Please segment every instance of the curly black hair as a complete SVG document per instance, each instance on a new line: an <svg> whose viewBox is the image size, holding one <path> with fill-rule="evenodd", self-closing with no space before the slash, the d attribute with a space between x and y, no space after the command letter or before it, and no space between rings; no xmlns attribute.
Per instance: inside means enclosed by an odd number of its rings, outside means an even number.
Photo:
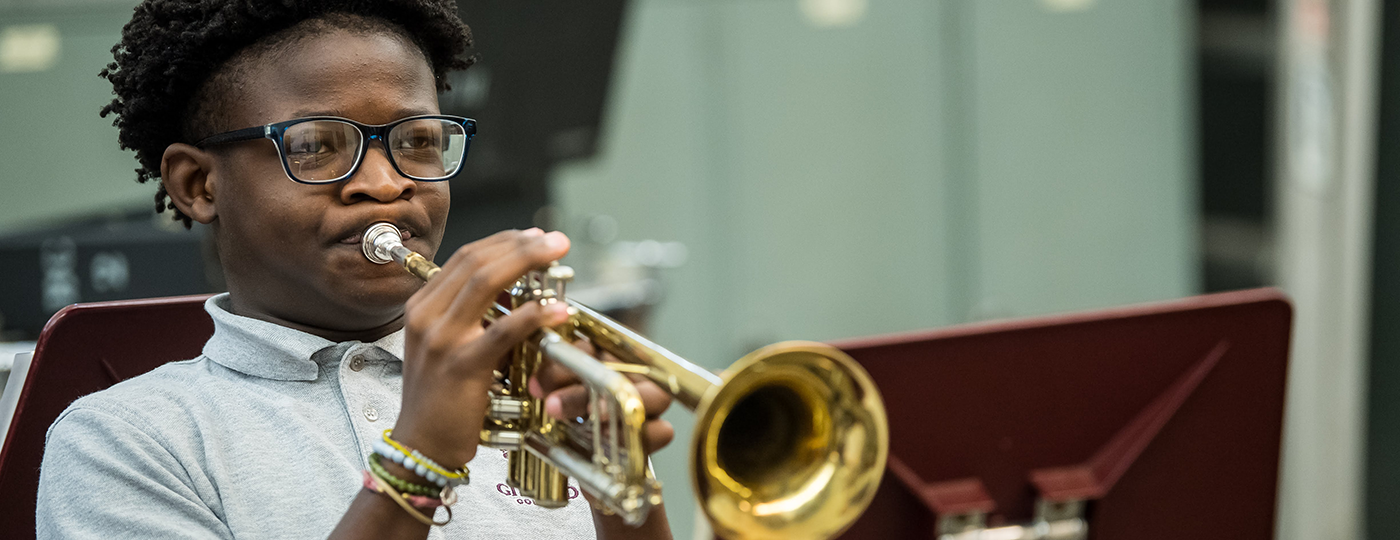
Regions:
<svg viewBox="0 0 1400 540"><path fill-rule="evenodd" d="M475 58L463 56L472 46L471 30L459 19L455 0L146 0L136 7L132 20L124 27L121 41L112 48L114 59L99 75L112 82L115 98L100 111L103 117L115 113L121 148L135 150L140 167L136 169L138 183L159 179L162 157L168 145L179 142L191 143L216 132L247 126L227 126L219 111L241 62L300 38L336 30L387 31L409 39L423 52L435 75L439 91L447 89L446 73L470 66ZM155 196L156 211L173 210L173 219L190 227L193 221L176 208L162 185Z"/></svg>

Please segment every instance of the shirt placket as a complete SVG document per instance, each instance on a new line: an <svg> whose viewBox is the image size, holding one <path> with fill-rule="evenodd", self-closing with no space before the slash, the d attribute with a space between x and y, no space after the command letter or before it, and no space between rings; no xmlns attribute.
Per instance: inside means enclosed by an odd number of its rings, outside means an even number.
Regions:
<svg viewBox="0 0 1400 540"><path fill-rule="evenodd" d="M354 429L362 460L367 458L371 451L373 441L378 439L384 430L392 428L397 419L399 400L393 384L386 380L386 364L384 360L385 353L373 345L358 344L346 350L341 359L339 373L348 416Z"/></svg>

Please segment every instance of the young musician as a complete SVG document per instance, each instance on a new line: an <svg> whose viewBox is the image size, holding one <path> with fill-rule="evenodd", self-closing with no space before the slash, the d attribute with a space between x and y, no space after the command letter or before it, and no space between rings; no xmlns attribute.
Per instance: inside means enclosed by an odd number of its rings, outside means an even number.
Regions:
<svg viewBox="0 0 1400 540"><path fill-rule="evenodd" d="M585 538L671 538L664 513L658 506L639 530L592 508L573 486L568 507L552 511L534 506L507 487L503 452L477 446L494 369L512 346L543 326L561 323L566 315L559 306L527 305L485 328L481 318L498 293L523 274L564 256L570 245L562 233L533 230L503 232L458 249L427 286L395 265L372 264L360 253L360 236L371 223L390 222L403 230L406 246L431 258L437 251L449 210L448 181L459 167L473 122L440 114L437 96L449 70L466 68L470 34L451 0L300 1L296 0L147 0L137 7L105 75L117 96L103 112L115 115L122 146L137 151L139 181L158 180L157 211L171 210L176 220L208 224L230 289L205 304L216 329L200 357L167 365L74 402L50 428L41 474L37 518L40 538L523 538L541 540ZM560 368L550 367L529 384L557 419L586 415L586 391ZM671 398L651 383L639 383L649 416L645 437L651 451L671 441L672 426L657 418ZM438 506L454 492L451 523L430 527L423 519L448 517ZM391 492L413 494L402 506ZM163 328L150 328L150 339L161 339Z"/></svg>

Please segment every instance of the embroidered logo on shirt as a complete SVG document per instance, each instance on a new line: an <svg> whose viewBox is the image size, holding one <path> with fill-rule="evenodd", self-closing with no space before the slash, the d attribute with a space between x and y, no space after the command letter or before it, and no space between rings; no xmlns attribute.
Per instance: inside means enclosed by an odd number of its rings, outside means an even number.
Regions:
<svg viewBox="0 0 1400 540"><path fill-rule="evenodd" d="M520 496L518 490L507 485L503 482L496 485L496 492L499 494L508 498L515 498L516 503L522 505L534 505L534 500ZM576 499L579 495L578 489L572 486L568 486L568 500Z"/></svg>
<svg viewBox="0 0 1400 540"><path fill-rule="evenodd" d="M518 490L503 482L496 484L496 492L500 495L509 498L514 498L516 503L520 505L534 505L534 500L520 496ZM571 500L578 498L580 494L579 489L573 486L568 486L568 499ZM508 461L508 451L501 451L501 458Z"/></svg>

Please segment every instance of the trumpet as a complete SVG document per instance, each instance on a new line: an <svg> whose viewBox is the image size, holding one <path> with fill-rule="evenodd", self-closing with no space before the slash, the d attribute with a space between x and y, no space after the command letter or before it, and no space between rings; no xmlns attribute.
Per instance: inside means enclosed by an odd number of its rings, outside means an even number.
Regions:
<svg viewBox="0 0 1400 540"><path fill-rule="evenodd" d="M868 374L854 360L834 347L814 342L790 341L770 345L748 354L719 375L700 367L564 295L574 271L557 264L525 274L509 292L511 306L493 305L484 318L490 322L529 302L568 304L569 320L556 327L543 328L514 349L510 366L492 392L481 437L482 445L508 451L510 485L542 507L557 508L567 504L567 479L572 476L604 512L619 515L628 525L640 525L661 499L661 486L650 470L642 444L642 424L647 420L642 400L629 375L646 377L698 416L689 452L692 482L697 499L716 533L728 539L826 539L848 528L869 504L883 475L888 449L888 424L882 399ZM590 392L590 418L563 422L544 415L543 402L529 395L527 381L547 358L573 371ZM427 282L440 270L433 262L403 246L398 228L388 223L373 224L362 237L362 252L372 263L395 263ZM571 344L583 339L620 361L605 363Z"/></svg>

